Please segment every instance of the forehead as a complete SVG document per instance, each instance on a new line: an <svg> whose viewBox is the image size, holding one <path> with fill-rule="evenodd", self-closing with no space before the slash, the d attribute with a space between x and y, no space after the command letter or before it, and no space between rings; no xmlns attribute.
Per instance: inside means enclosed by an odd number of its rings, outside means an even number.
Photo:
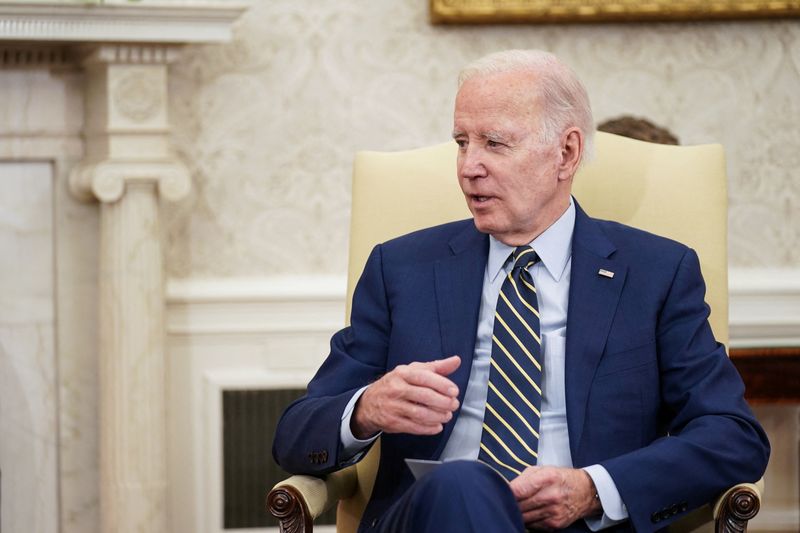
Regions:
<svg viewBox="0 0 800 533"><path fill-rule="evenodd" d="M463 83L456 96L454 119L456 128L473 128L478 127L492 129L516 128L525 125L534 126L537 113L537 96L536 77L532 72L511 72L474 76Z"/></svg>

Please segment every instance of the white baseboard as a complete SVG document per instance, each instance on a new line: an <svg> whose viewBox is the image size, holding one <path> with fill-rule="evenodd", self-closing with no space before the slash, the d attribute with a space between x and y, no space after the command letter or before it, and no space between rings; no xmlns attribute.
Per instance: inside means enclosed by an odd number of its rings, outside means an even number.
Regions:
<svg viewBox="0 0 800 533"><path fill-rule="evenodd" d="M172 335L291 334L333 332L344 324L346 279L342 276L294 276L295 277L170 280L167 285L168 319L167 332ZM734 347L796 346L800 343L800 269L731 269L729 276L730 345Z"/></svg>
<svg viewBox="0 0 800 533"><path fill-rule="evenodd" d="M215 335L320 332L333 332L342 327L344 319L346 280L343 276L316 276L296 277L169 280L167 284L167 333L171 335Z"/></svg>
<svg viewBox="0 0 800 533"><path fill-rule="evenodd" d="M800 346L800 269L732 269L729 273L729 304L730 344L734 347L795 346Z"/></svg>

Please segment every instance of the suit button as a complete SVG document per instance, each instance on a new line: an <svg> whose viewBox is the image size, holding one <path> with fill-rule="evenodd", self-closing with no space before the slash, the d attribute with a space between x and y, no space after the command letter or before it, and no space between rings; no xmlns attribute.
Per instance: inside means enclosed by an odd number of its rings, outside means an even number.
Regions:
<svg viewBox="0 0 800 533"><path fill-rule="evenodd" d="M680 511L682 512L686 512L688 509L688 505L686 502L682 502L680 506Z"/></svg>
<svg viewBox="0 0 800 533"><path fill-rule="evenodd" d="M322 453L322 457L321 458L323 463L328 461L328 453L327 451L323 451Z"/></svg>
<svg viewBox="0 0 800 533"><path fill-rule="evenodd" d="M661 520L661 514L660 512L656 512L651 515L651 522L656 523L660 522Z"/></svg>
<svg viewBox="0 0 800 533"><path fill-rule="evenodd" d="M376 527L378 523L378 519L377 518L373 518L373 519L370 523L370 527L372 528Z"/></svg>

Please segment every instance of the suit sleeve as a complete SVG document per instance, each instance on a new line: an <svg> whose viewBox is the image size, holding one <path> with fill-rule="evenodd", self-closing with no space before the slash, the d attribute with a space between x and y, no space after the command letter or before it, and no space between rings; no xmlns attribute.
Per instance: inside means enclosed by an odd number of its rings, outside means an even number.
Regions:
<svg viewBox="0 0 800 533"><path fill-rule="evenodd" d="M350 399L359 389L380 377L385 371L388 342L391 326L391 318L385 290L380 245L371 252L354 293L350 325L336 333L331 340L330 353L308 386L306 395L291 404L278 422L273 443L273 457L280 466L290 473L301 474L322 475L348 466L353 461L343 453L340 437L341 418Z"/></svg>
<svg viewBox="0 0 800 533"><path fill-rule="evenodd" d="M646 447L601 463L611 475L626 505L636 531L643 532L663 528L688 510L704 505L735 483L757 481L764 474L769 454L769 444L765 434L744 400L744 386L738 373L728 358L724 346L715 341L707 320L709 310L704 301L705 287L696 253L687 249L678 267L658 319L657 341L662 417L668 433Z"/></svg>

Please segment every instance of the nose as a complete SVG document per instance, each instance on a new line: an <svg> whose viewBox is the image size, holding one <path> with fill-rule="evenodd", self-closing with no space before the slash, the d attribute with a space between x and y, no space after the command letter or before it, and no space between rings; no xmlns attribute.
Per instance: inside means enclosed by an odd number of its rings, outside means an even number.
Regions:
<svg viewBox="0 0 800 533"><path fill-rule="evenodd" d="M460 150L458 156L458 173L461 178L468 179L475 179L487 176L487 170L483 163L481 150L473 144L469 144Z"/></svg>

